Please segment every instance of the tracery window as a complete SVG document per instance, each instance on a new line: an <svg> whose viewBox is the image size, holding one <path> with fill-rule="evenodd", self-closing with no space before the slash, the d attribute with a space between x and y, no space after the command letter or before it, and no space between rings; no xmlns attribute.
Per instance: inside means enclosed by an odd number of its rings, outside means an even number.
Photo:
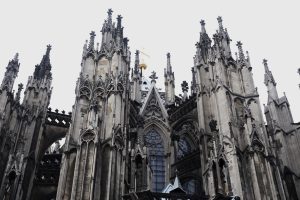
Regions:
<svg viewBox="0 0 300 200"><path fill-rule="evenodd" d="M178 159L179 159L187 155L191 152L191 146L189 142L188 142L186 138L180 138L178 142L177 158Z"/></svg>
<svg viewBox="0 0 300 200"><path fill-rule="evenodd" d="M150 166L152 170L152 190L155 192L161 192L163 189L165 185L165 165L164 148L162 139L160 135L155 129L151 129L144 137L145 145L147 146L149 154Z"/></svg>

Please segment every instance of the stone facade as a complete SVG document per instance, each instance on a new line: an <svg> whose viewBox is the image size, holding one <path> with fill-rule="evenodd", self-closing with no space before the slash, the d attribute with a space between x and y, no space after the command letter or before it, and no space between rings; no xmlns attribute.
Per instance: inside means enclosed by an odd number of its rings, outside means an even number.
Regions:
<svg viewBox="0 0 300 200"><path fill-rule="evenodd" d="M127 38L123 35L122 17L118 15L116 23L112 20L112 10L110 10L101 30L102 38L100 46L95 47L95 32L91 32L89 41L84 44L80 74L75 87L76 96L72 113L53 111L48 107L51 95L51 73L50 54L51 46L47 45L47 50L40 64L35 66L34 75L29 77L22 104L19 99L24 85L20 84L15 95L12 89L20 66L18 54L9 62L0 90L0 199L9 200L53 199L64 200L176 199L239 199L252 200L300 199L300 163L297 157L300 153L299 123L294 123L286 96L278 98L275 80L265 60L263 62L265 69L265 83L268 89L268 101L264 109L267 122L265 126L258 93L254 83L249 55L244 53L241 42L237 42L238 52L233 59L229 34L223 26L222 18L218 17L219 28L211 39L205 31L205 22L201 20L200 38L196 45L191 86L185 81L181 84L183 95L175 96L175 75L171 63L171 56L168 52L164 74L165 92L159 90L156 85L157 76L154 71L148 79L142 75L142 67L139 50L135 52L134 65L130 64L131 56ZM61 147L57 141L65 137L65 144Z"/></svg>

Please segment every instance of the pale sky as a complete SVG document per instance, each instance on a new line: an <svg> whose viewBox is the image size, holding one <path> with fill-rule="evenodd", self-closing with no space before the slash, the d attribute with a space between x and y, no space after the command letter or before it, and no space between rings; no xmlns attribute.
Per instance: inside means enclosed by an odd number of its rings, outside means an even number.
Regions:
<svg viewBox="0 0 300 200"><path fill-rule="evenodd" d="M243 49L249 51L253 69L254 79L260 95L261 103L266 103L267 95L266 88L263 83L264 73L262 59L266 58L276 81L280 97L285 91L289 100L295 122L300 121L300 90L298 86L300 79L297 70L300 66L299 62L300 32L299 24L300 16L298 1L260 0L243 1L223 0L218 1L210 0L188 0L184 1L176 0L151 1L147 0L102 0L94 1L58 0L44 1L40 0L12 1L1 0L0 5L0 75L1 81L8 62L18 51L21 65L19 75L15 83L15 89L20 82L26 85L28 77L33 74L35 64L39 64L48 44L52 45L51 57L53 80L53 91L50 106L55 109L70 111L75 101L74 94L75 84L79 75L82 50L85 40L89 38L89 32L93 30L97 33L96 42L101 42L101 31L102 24L107 15L107 9L112 7L114 20L119 13L123 16L124 36L128 37L132 55L132 65L134 60L134 51L139 48L151 56L147 60L148 68L145 73L149 76L151 71L155 70L160 79L157 84L163 89L163 70L166 66L166 53L171 52L171 62L175 73L176 95L181 93L180 83L186 79L190 84L193 58L195 51L195 43L199 40L200 24L201 19L206 20L206 30L211 38L218 27L216 17L223 16L223 26L227 28L232 41L231 49L233 53L237 50L236 41L241 40L243 44Z"/></svg>

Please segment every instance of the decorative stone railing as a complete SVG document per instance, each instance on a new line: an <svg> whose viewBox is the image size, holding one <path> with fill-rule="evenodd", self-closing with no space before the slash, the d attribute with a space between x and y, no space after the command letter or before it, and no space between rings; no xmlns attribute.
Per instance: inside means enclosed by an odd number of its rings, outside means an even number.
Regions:
<svg viewBox="0 0 300 200"><path fill-rule="evenodd" d="M57 108L53 113L51 108L48 108L46 120L46 124L48 125L52 125L57 126L64 127L68 128L70 126L71 120L71 114L73 113L69 112L67 115L63 110L60 114Z"/></svg>

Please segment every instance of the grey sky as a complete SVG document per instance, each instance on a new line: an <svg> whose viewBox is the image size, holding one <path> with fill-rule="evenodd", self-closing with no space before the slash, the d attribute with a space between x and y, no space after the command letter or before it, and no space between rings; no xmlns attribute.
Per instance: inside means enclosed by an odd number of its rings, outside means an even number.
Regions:
<svg viewBox="0 0 300 200"><path fill-rule="evenodd" d="M100 30L103 22L106 17L108 8L112 8L114 19L120 13L123 17L124 35L128 37L133 61L135 49L141 49L151 56L147 60L148 68L145 72L148 76L153 69L159 77L158 85L163 87L163 69L166 65L166 53L171 52L171 62L175 72L176 94L181 93L180 83L184 80L191 80L191 68L195 51L195 44L199 39L200 26L199 21L203 18L206 22L206 29L211 37L218 27L216 17L223 16L223 25L227 28L232 41L232 52L236 51L236 40L242 40L244 51L249 50L254 75L255 83L258 88L261 98L261 103L265 103L267 94L263 81L264 72L262 62L263 57L267 59L276 81L280 97L285 91L290 103L295 122L300 120L300 91L298 86L300 78L296 71L300 67L299 60L300 33L299 22L300 16L298 1L261 0L243 1L239 0L235 1L228 0L212 1L189 0L185 1L166 0L162 1L130 0L85 1L65 0L38 1L28 0L26 1L1 1L0 6L0 78L2 79L5 68L16 52L20 52L20 71L15 86L20 82L27 83L27 77L33 73L35 64L39 63L48 43L52 44L51 58L53 78L53 92L50 107L71 111L71 107L74 103L74 95L75 83L79 74L82 50L83 45L91 30L96 31L97 42L101 41L101 35Z"/></svg>

